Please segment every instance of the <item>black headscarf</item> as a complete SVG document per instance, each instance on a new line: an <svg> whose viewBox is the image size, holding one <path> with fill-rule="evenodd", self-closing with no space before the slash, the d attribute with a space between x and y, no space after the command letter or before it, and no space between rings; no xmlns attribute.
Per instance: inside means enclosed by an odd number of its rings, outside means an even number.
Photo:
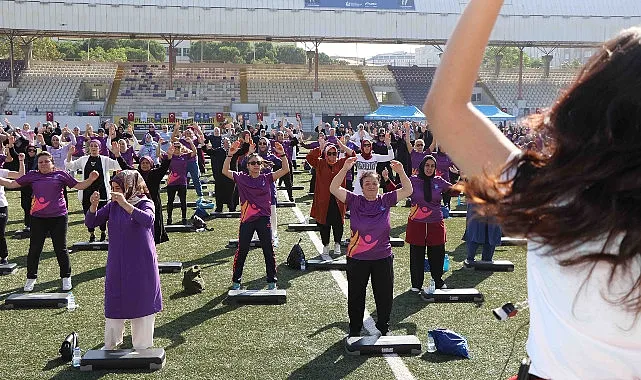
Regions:
<svg viewBox="0 0 641 380"><path fill-rule="evenodd" d="M427 202L431 202L432 198L432 180L435 176L436 172L436 168L432 175L428 177L425 173L424 168L427 160L432 160L436 165L436 159L431 155L426 155L422 160L419 165L418 172L417 176L425 182L423 182L424 200Z"/></svg>

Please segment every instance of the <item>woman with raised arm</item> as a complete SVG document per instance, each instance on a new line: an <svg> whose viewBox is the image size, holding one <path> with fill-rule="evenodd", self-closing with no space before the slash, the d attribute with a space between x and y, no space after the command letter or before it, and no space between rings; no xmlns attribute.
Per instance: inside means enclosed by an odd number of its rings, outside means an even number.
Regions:
<svg viewBox="0 0 641 380"><path fill-rule="evenodd" d="M29 249L27 259L27 279L23 291L32 291L36 282L39 260L47 234L50 234L53 246L60 269L60 276L62 280L62 290L67 291L72 288L71 277L71 266L67 249L67 208L63 194L63 186L72 187L78 190L83 190L89 187L99 176L98 172L92 171L84 181L78 182L65 171L56 170L51 154L47 152L42 152L37 155L38 169L31 171L11 182L0 177L0 185L12 189L18 188L22 186L30 185L33 191L31 213L31 231Z"/></svg>
<svg viewBox="0 0 641 380"><path fill-rule="evenodd" d="M359 179L363 195L359 195L349 191L341 186L347 173L357 161L357 157L349 157L330 185L330 193L350 208L350 218L351 238L346 252L347 262L349 337L361 336L365 306L365 294L370 275L372 284L378 319L375 325L382 335L387 335L393 299L393 257L390 241L390 208L396 205L397 201L412 194L412 185L399 161L391 161L392 170L400 176L402 188L382 195L378 195L379 183L378 175L373 171L365 171Z"/></svg>
<svg viewBox="0 0 641 380"><path fill-rule="evenodd" d="M282 168L274 172L262 173L261 171L264 166L264 159L257 153L249 154L247 160L248 174L243 172L230 170L230 163L234 154L241 148L241 141L236 141L231 146L223 165L223 175L235 181L237 186L240 198L241 212L238 242L238 248L234 257L232 281L232 289L236 290L240 289L243 269L253 235L256 231L262 247L266 268L268 290L276 289L276 260L272 244L272 238L270 221L271 211L271 199L272 195L270 184L289 172L288 160L282 145L278 143L274 145L275 154L281 159Z"/></svg>
<svg viewBox="0 0 641 380"><path fill-rule="evenodd" d="M635 28L623 31L594 54L569 88L544 115L538 115L530 120L530 130L551 138L548 156L529 150L522 152L469 102L489 37L502 5L502 0L471 0L467 6L453 34L449 40L424 107L435 136L457 165L472 179L465 191L479 207L481 214L496 217L507 235L528 237L527 274L530 321L527 351L532 363L529 369L530 378L557 379L630 379L641 378L641 241L638 229L641 215L641 129L641 29Z"/></svg>
<svg viewBox="0 0 641 380"><path fill-rule="evenodd" d="M176 140L172 143L173 149L173 154L167 154L170 161L169 172L167 180L167 196L168 200L167 207L167 225L172 225L172 216L175 197L177 193L181 204L180 205L183 225L187 223L187 207L186 203L187 185L188 181L187 176L189 164L195 159L197 153L196 148L192 139L185 140L190 144L191 149L186 148L180 141Z"/></svg>
<svg viewBox="0 0 641 380"><path fill-rule="evenodd" d="M153 338L155 314L162 310L162 299L156 250L154 240L154 204L149 198L145 182L140 174L133 170L125 170L115 175L111 181L111 201L104 207L97 209L101 196L99 192L94 192L91 196L91 206L85 218L85 224L91 228L108 222L110 235L105 277L105 291L104 306L105 318L104 349L112 350L122 343L125 320L131 320L132 342L134 349L146 349L153 346Z"/></svg>
<svg viewBox="0 0 641 380"><path fill-rule="evenodd" d="M8 217L8 203L5 194L4 188L0 183L0 265L8 264L7 258L8 256L8 251L5 233ZM19 159L19 170L18 172L5 169L0 169L0 178L9 179L17 179L25 174L25 156L23 152L18 155Z"/></svg>
<svg viewBox="0 0 641 380"><path fill-rule="evenodd" d="M354 185L354 193L359 195L363 194L359 179L362 174L367 171L372 171L376 172L377 164L381 162L388 162L394 159L394 152L391 145L391 138L388 132L386 133L384 142L387 149L387 154L379 154L373 153L373 142L369 137L365 137L360 140L361 146L360 153L356 154L357 160L354 166L356 170Z"/></svg>

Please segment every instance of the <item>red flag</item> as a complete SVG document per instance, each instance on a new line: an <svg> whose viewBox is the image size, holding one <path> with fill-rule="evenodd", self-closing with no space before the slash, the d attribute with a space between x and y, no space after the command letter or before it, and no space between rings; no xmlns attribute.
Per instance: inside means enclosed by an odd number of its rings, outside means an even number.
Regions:
<svg viewBox="0 0 641 380"><path fill-rule="evenodd" d="M169 115L169 122L171 123L175 123L176 121L176 117L175 112L170 112Z"/></svg>
<svg viewBox="0 0 641 380"><path fill-rule="evenodd" d="M55 121L54 120L54 113L50 111L46 112L46 121L51 122Z"/></svg>
<svg viewBox="0 0 641 380"><path fill-rule="evenodd" d="M536 112L537 114L541 114L542 113L542 109L540 108L536 108Z"/></svg>
<svg viewBox="0 0 641 380"><path fill-rule="evenodd" d="M296 113L296 118L297 120L301 119L301 113L296 112L298 113Z"/></svg>
<svg viewBox="0 0 641 380"><path fill-rule="evenodd" d="M5 111L5 115L13 115L13 112L9 110L10 111Z"/></svg>
<svg viewBox="0 0 641 380"><path fill-rule="evenodd" d="M261 112L259 112L255 115L257 115L257 120L259 121L263 121L263 113Z"/></svg>
<svg viewBox="0 0 641 380"><path fill-rule="evenodd" d="M340 117L341 115L342 114L339 113L335 114L335 116Z"/></svg>
<svg viewBox="0 0 641 380"><path fill-rule="evenodd" d="M128 112L128 121L133 121L135 120L135 116L134 112Z"/></svg>
<svg viewBox="0 0 641 380"><path fill-rule="evenodd" d="M216 121L221 122L223 122L225 119L223 113L219 112L217 112L216 115Z"/></svg>
<svg viewBox="0 0 641 380"><path fill-rule="evenodd" d="M503 107L502 106L501 111L507 113L507 111L508 113L507 108Z"/></svg>
<svg viewBox="0 0 641 380"><path fill-rule="evenodd" d="M88 114L88 116L96 116L96 112L94 111L89 111Z"/></svg>

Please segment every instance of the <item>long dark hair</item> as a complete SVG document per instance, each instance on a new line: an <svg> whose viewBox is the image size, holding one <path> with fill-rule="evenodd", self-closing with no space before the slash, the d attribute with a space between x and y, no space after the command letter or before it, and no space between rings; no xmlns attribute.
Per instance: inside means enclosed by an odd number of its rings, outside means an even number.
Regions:
<svg viewBox="0 0 641 380"><path fill-rule="evenodd" d="M436 164L436 159L431 155L426 155L422 160L419 165L417 176L423 180L423 185L424 199L427 203L432 201L432 180L435 176L436 172L436 167L434 173L430 176L426 176L424 168L428 160L432 160Z"/></svg>
<svg viewBox="0 0 641 380"><path fill-rule="evenodd" d="M513 182L487 176L473 180L466 189L474 201L483 204L482 214L496 216L507 233L534 237L553 248L549 256L555 257L561 266L589 265L589 277L598 263L605 262L611 265L608 284L610 288L618 274L627 273L636 277L634 284L621 296L606 297L607 301L635 314L638 318L641 313L641 278L630 269L641 259L641 131L641 29L633 28L625 31L605 44L599 53L594 55L579 74L575 82L566 93L559 98L547 114L529 120L534 131L550 138L546 147L547 155L528 150L508 164L504 173L514 172ZM606 239L600 251L568 255L569 252L594 239ZM618 254L607 249L619 243Z"/></svg>

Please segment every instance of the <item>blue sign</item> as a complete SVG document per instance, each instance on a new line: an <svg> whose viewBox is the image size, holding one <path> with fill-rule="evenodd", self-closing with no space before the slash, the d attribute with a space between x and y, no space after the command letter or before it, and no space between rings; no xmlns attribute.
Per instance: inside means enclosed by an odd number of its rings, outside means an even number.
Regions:
<svg viewBox="0 0 641 380"><path fill-rule="evenodd" d="M205 121L209 121L210 119L210 114L208 113L203 113L203 116L202 116Z"/></svg>
<svg viewBox="0 0 641 380"><path fill-rule="evenodd" d="M382 9L405 10L415 10L415 0L305 0L305 8L328 8L371 9Z"/></svg>
<svg viewBox="0 0 641 380"><path fill-rule="evenodd" d="M155 113L154 116L155 121L160 121L162 117L161 114L162 113Z"/></svg>
<svg viewBox="0 0 641 380"><path fill-rule="evenodd" d="M201 113L199 112L195 112L194 117L195 120L197 121L201 121Z"/></svg>

